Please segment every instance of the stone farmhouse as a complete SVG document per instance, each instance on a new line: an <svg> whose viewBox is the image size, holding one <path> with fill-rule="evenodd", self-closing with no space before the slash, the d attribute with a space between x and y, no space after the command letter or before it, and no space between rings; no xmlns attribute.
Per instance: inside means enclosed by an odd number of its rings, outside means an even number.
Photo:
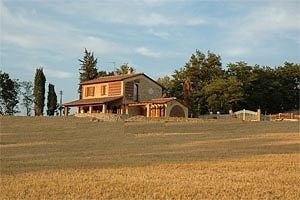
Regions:
<svg viewBox="0 0 300 200"><path fill-rule="evenodd" d="M108 113L133 116L140 115L148 117L188 117L188 111L187 107L178 101L177 101L175 97L163 98L162 95L162 87L159 83L152 79L144 73L133 73L132 70L128 70L128 73L124 75L119 75L102 77L87 81L81 83L82 89L82 95L81 99L66 103L63 105L65 109L65 115L68 115L68 111L70 107L77 107L77 113L83 114L86 113L90 114L95 113Z"/></svg>

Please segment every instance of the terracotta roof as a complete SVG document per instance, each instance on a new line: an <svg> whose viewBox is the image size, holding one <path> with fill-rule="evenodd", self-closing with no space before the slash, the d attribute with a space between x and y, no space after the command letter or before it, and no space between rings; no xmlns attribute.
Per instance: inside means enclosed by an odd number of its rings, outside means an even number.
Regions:
<svg viewBox="0 0 300 200"><path fill-rule="evenodd" d="M110 97L102 98L86 99L81 99L73 101L63 104L63 106L77 106L86 105L101 104L113 101L118 100L124 97L122 96L118 97Z"/></svg>
<svg viewBox="0 0 300 200"><path fill-rule="evenodd" d="M116 81L120 81L130 78L141 75L145 75L142 73L137 73L135 74L130 74L118 75L110 76L100 77L92 80L86 81L81 83L81 85L97 83L111 82Z"/></svg>
<svg viewBox="0 0 300 200"><path fill-rule="evenodd" d="M91 80L80 83L82 85L91 84L100 83L111 82L118 81L122 81L129 78L135 77L141 75L145 76L147 78L155 83L161 87L163 87L162 85L145 74L143 73L136 73L132 74L117 75L101 77Z"/></svg>

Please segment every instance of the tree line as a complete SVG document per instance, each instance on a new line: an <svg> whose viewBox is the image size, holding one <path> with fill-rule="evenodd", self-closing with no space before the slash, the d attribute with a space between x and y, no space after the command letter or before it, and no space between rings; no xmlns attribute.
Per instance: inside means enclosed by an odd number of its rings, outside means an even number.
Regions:
<svg viewBox="0 0 300 200"><path fill-rule="evenodd" d="M34 78L34 82L28 81L19 81L19 80L10 78L8 73L0 71L0 115L13 115L19 112L19 104L24 107L27 116L31 116L33 110L35 116L39 116L44 115L45 100L45 96L46 88L45 90L46 79L42 67L36 69ZM131 67L126 63L117 68L110 72L102 70L97 70L97 60L94 56L92 52L85 49L83 59L79 59L80 64L79 73L79 77L80 83L84 81L91 80L98 77L108 76L112 75L121 74L126 74ZM58 115L58 110L62 111L62 105L57 104L57 97L54 86L54 85L50 83L48 84L47 107L46 114L49 116ZM81 88L79 83L79 87L78 91L81 99Z"/></svg>
<svg viewBox="0 0 300 200"><path fill-rule="evenodd" d="M300 80L300 64L286 62L281 66L274 67L255 65L250 65L243 61L228 64L225 68L222 65L221 56L209 51L205 54L198 50L190 56L189 60L184 67L174 71L173 75L162 77L157 80L163 87L163 96L168 97L175 97L189 107L189 116L195 117L212 112L228 113L230 109L234 111L244 109L255 110L259 108L266 114L282 112L293 110L299 110ZM123 65L111 72L100 70L97 69L97 59L95 59L92 52L85 50L85 54L84 59L80 60L81 65L79 83L99 77L117 74L126 74L130 67L127 63ZM81 94L81 89L79 85L78 93Z"/></svg>
<svg viewBox="0 0 300 200"><path fill-rule="evenodd" d="M281 66L274 67L254 65L250 65L243 61L228 64L224 69L222 66L221 57L212 52L208 51L206 55L198 50L196 50L184 67L174 71L173 75L163 77L158 79L159 83L164 86L164 96L174 96L185 103L189 109L189 115L195 117L212 112L216 112L227 113L231 110L247 109L252 110L261 109L263 113L275 113L293 110L299 110L300 80L300 64L286 62Z"/></svg>
<svg viewBox="0 0 300 200"><path fill-rule="evenodd" d="M7 73L0 71L0 115L13 115L19 112L18 102L25 108L26 116L31 116L33 109L35 116L40 116L44 114L45 90L46 78L43 72L43 68L37 68L35 73L34 84L30 81L20 81L16 79L11 79ZM59 106L57 103L57 96L53 84L49 83L48 85L47 106L47 115L54 116ZM22 97L21 102L19 101Z"/></svg>
<svg viewBox="0 0 300 200"><path fill-rule="evenodd" d="M171 76L165 76L157 80L163 87L163 96L168 97L175 97L189 108L189 117L195 117L212 112L228 113L230 109L232 111L243 109L255 110L259 108L265 113L269 114L294 110L299 110L300 82L300 64L287 62L280 66L273 67L256 65L250 65L243 61L227 64L226 67L222 67L221 57L210 51L205 54L197 50L191 56L187 63L181 68L174 71ZM34 104L34 114L38 116L43 114L45 98L45 87L46 79L42 68L36 68L34 83L27 81L20 82L20 81L11 79L7 73L0 71L0 115L12 115L18 112L18 104L22 96L21 104L26 110L26 114L30 116ZM79 83L97 78L105 76L127 74L128 69L135 70L126 63L117 68L112 71L98 70L97 65L97 61L92 52L85 49L83 58L78 60L80 64L79 71ZM57 105L57 96L53 85L49 83L48 87L47 106L47 115L55 115L58 108L62 109L61 105ZM78 92L81 99L81 86L79 84Z"/></svg>

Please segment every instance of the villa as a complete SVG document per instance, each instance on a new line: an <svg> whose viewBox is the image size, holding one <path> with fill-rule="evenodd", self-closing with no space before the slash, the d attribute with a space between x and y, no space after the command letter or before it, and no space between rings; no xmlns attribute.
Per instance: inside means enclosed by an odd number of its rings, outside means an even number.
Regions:
<svg viewBox="0 0 300 200"><path fill-rule="evenodd" d="M81 99L66 103L63 105L65 109L65 115L68 115L68 111L70 107L77 107L77 113L83 114L86 113L108 113L124 115L125 114L131 116L142 115L148 117L188 117L188 110L186 106L181 103L174 97L162 98L162 87L159 83L152 79L144 73L135 73L131 70L128 70L128 74L102 77L87 81L81 83L82 89L82 94Z"/></svg>

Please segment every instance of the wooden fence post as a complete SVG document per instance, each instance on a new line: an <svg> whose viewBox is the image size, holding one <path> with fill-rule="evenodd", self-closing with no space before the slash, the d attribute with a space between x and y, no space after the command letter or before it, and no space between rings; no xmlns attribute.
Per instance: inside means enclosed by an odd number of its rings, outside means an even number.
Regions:
<svg viewBox="0 0 300 200"><path fill-rule="evenodd" d="M261 109L258 109L257 112L257 121L261 121Z"/></svg>

